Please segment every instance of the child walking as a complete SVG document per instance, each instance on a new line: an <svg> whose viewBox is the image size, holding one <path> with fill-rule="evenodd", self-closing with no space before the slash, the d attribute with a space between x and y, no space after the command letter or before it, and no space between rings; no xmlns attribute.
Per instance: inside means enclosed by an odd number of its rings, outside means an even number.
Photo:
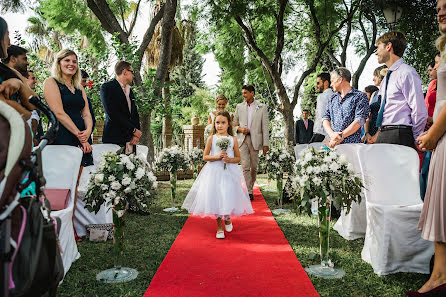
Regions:
<svg viewBox="0 0 446 297"><path fill-rule="evenodd" d="M219 111L215 118L211 134L207 141L203 158L207 163L202 169L200 173L189 192L182 206L185 210L194 215L215 217L217 221L217 229L216 238L221 239L225 238L224 230L231 232L233 228L231 218L234 217L253 213L244 177L240 168L237 164L240 160L240 154L237 141L232 132L231 117L227 111ZM217 143L219 139L223 141L224 137L229 138L229 144L226 150L222 150Z"/></svg>

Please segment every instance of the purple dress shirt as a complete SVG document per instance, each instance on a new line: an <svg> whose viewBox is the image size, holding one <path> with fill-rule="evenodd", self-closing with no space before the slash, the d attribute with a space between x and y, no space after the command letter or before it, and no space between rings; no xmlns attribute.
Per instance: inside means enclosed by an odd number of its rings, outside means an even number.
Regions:
<svg viewBox="0 0 446 297"><path fill-rule="evenodd" d="M424 99L422 88L422 81L414 68L404 63L403 59L400 59L391 66L389 70L393 71L390 76L388 82L387 95L386 104L384 110L382 126L389 125L401 125L412 126L413 135L415 140L424 130L428 114ZM386 86L384 79L380 87L381 94L383 94Z"/></svg>

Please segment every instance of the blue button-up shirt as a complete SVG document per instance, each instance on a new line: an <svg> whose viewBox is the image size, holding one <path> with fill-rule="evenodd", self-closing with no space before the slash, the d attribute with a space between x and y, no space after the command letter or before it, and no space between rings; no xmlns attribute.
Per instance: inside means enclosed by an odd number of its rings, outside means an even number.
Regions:
<svg viewBox="0 0 446 297"><path fill-rule="evenodd" d="M347 128L353 121L355 121L362 126L370 113L369 101L366 94L356 89L352 88L350 92L346 94L344 98L341 98L340 93L337 92L333 94L329 100L323 119L330 121L331 127L335 132L340 132ZM360 135L361 129L358 129L355 133L345 138L342 143L360 143L361 139Z"/></svg>

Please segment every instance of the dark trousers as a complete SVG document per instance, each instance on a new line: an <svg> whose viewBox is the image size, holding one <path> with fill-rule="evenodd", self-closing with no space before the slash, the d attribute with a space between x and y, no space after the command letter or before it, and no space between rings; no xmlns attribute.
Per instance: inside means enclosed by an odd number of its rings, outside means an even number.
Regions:
<svg viewBox="0 0 446 297"><path fill-rule="evenodd" d="M379 128L379 132L376 143L380 143L397 144L407 146L415 149L415 142L412 131L412 127L408 126L396 125L394 126L382 126Z"/></svg>
<svg viewBox="0 0 446 297"><path fill-rule="evenodd" d="M432 152L424 152L423 157L422 166L420 174L420 190L421 198L424 202L425 193L426 193L428 179L428 175L430 163Z"/></svg>
<svg viewBox="0 0 446 297"><path fill-rule="evenodd" d="M322 134L316 133L315 132L309 142L310 143L318 142L322 142L325 138L326 137Z"/></svg>

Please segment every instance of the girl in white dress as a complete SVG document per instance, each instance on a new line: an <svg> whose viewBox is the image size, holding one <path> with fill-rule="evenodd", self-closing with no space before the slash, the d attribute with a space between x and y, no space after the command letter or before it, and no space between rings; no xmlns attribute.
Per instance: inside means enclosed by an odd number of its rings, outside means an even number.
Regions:
<svg viewBox="0 0 446 297"><path fill-rule="evenodd" d="M222 111L216 114L211 135L208 139L206 145L203 158L207 163L202 169L199 175L190 190L181 208L187 209L192 214L204 217L208 216L216 218L218 230L217 228L216 238L222 239L225 237L224 228L227 232L231 232L233 228L230 217L234 217L253 213L244 177L241 168L237 165L240 161L240 153L238 144L236 138L232 136L231 118L228 112ZM223 151L216 145L218 138L224 136L229 136L230 142L226 151Z"/></svg>

